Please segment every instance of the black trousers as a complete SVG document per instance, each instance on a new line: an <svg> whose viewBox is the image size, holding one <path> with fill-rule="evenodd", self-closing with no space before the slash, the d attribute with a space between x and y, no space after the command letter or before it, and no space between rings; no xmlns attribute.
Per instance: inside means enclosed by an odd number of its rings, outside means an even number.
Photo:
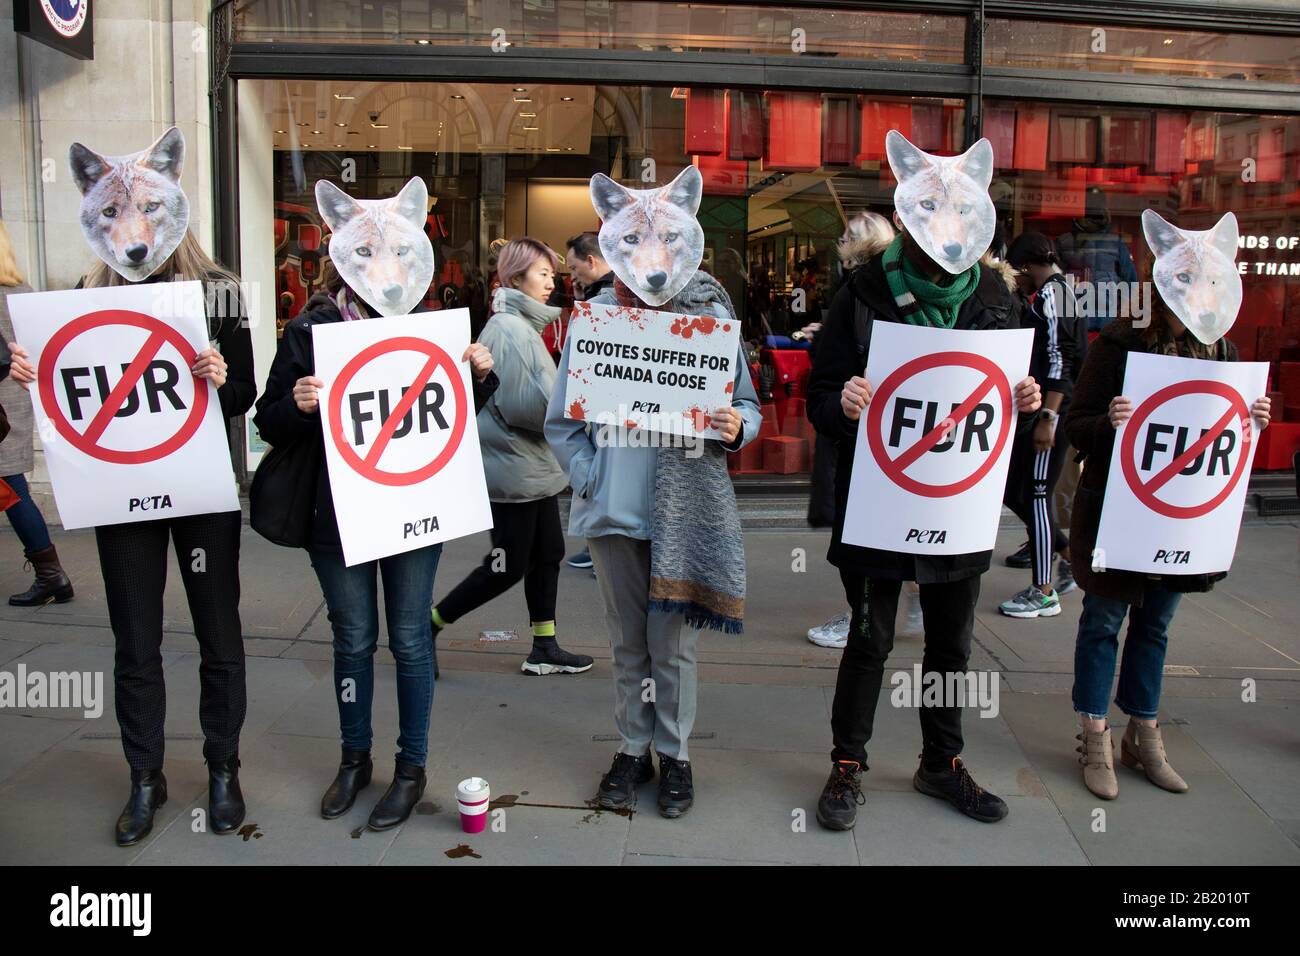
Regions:
<svg viewBox="0 0 1300 956"><path fill-rule="evenodd" d="M503 594L522 579L531 623L555 620L559 570L565 554L565 541L559 510L559 499L556 495L534 501L514 503L491 502L494 525L491 531L493 549L473 571L436 605L440 617L449 624Z"/></svg>
<svg viewBox="0 0 1300 956"><path fill-rule="evenodd" d="M200 721L205 740L202 754L211 764L236 755L246 710L245 658L239 610L240 588L238 572L241 514L235 511L98 527L95 531L110 617L116 644L114 676L116 708L125 754L132 769L158 769L163 767L166 702L161 645L163 637L163 596L166 582L168 542L172 541L200 649Z"/></svg>
<svg viewBox="0 0 1300 956"><path fill-rule="evenodd" d="M1068 537L1057 523L1054 504L1054 491L1069 449L1069 445L1062 434L1050 450L1040 451L1034 448L1032 429L1016 437L1009 464L1008 484L1004 502L1025 524L1029 534L1033 584L1040 586L1051 582L1052 560L1055 553L1065 553L1068 546Z"/></svg>
<svg viewBox="0 0 1300 956"><path fill-rule="evenodd" d="M867 577L840 570L841 578L852 613L847 643L840 662L832 710L833 760L854 760L866 767L866 745L872 735L875 711L881 690L885 663L893 647L897 609L902 581ZM922 668L924 674L964 672L967 668L973 636L974 612L980 586L979 574L956 581L918 585L925 632ZM933 767L962 753L961 709L955 706L919 707L923 743L922 758Z"/></svg>

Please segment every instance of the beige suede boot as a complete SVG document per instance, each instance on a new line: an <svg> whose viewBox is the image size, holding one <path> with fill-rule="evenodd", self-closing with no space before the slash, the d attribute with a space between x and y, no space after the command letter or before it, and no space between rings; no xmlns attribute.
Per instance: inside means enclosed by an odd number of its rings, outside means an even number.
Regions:
<svg viewBox="0 0 1300 956"><path fill-rule="evenodd" d="M1118 792L1118 781L1114 770L1113 749L1110 728L1106 727L1103 731L1096 732L1084 730L1075 737L1082 743L1076 749L1080 754L1079 761L1082 766L1085 786L1095 795L1106 800L1116 799Z"/></svg>
<svg viewBox="0 0 1300 956"><path fill-rule="evenodd" d="M1121 763L1130 768L1141 768L1150 781L1165 790L1176 793L1188 792L1189 786L1168 763L1159 726L1148 726L1130 718L1121 741Z"/></svg>

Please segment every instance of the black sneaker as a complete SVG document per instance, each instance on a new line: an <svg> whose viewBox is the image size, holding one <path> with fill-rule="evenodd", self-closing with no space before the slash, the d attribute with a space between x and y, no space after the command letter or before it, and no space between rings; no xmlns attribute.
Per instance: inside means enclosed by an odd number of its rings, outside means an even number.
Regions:
<svg viewBox="0 0 1300 956"><path fill-rule="evenodd" d="M1031 567L1032 561L1030 550L1032 545L1027 540L1017 551L1007 556L1004 560L1005 565L1012 568L1023 570Z"/></svg>
<svg viewBox="0 0 1300 956"><path fill-rule="evenodd" d="M678 818L692 807L694 794L691 768L689 762L675 759L660 753L660 777L658 803L661 816L668 818Z"/></svg>
<svg viewBox="0 0 1300 956"><path fill-rule="evenodd" d="M589 549L585 549L566 559L567 563L572 567L582 569L593 567L593 562L590 556Z"/></svg>
<svg viewBox="0 0 1300 956"><path fill-rule="evenodd" d="M552 641L543 644L534 642L531 653L521 667L522 672L539 676L561 673L571 674L584 672L592 668L593 658L587 655L572 654L560 648L556 642Z"/></svg>
<svg viewBox="0 0 1300 956"><path fill-rule="evenodd" d="M653 779L655 774L653 762L649 754L636 757L621 752L615 754L610 770L602 777L597 796L597 805L603 809L616 810L627 808L636 803L636 787Z"/></svg>
<svg viewBox="0 0 1300 956"><path fill-rule="evenodd" d="M827 829L845 831L852 829L855 825L858 807L865 804L866 799L861 787L862 766L856 761L839 760L835 763L818 802L816 816L819 823Z"/></svg>
<svg viewBox="0 0 1300 956"><path fill-rule="evenodd" d="M965 815L982 822L991 823L1000 821L1008 815L1008 807L1003 800L979 787L975 782L960 757L953 757L950 766L938 771L928 771L922 763L914 776L914 787L921 793L946 800Z"/></svg>

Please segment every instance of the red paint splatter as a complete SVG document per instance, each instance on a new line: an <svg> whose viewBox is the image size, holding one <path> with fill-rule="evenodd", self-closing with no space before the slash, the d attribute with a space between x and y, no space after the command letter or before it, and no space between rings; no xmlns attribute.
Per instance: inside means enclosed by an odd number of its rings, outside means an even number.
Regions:
<svg viewBox="0 0 1300 956"><path fill-rule="evenodd" d="M731 326L729 323L727 323L723 325L723 331L726 332L730 332Z"/></svg>
<svg viewBox="0 0 1300 956"><path fill-rule="evenodd" d="M586 417L585 399L579 399L570 405L568 411L568 417L574 420L584 421Z"/></svg>
<svg viewBox="0 0 1300 956"><path fill-rule="evenodd" d="M734 380L726 384L724 391L727 395L733 393L734 387Z"/></svg>
<svg viewBox="0 0 1300 956"><path fill-rule="evenodd" d="M712 420L710 414L705 410L697 407L693 407L684 413L684 417L691 420L696 431L701 432L711 427Z"/></svg>
<svg viewBox="0 0 1300 956"><path fill-rule="evenodd" d="M639 427L639 422L629 419L624 422L624 426L628 428L635 428Z"/></svg>
<svg viewBox="0 0 1300 956"><path fill-rule="evenodd" d="M702 334L711 334L718 326L718 319L711 317L696 317L692 318L683 316L674 320L670 329L671 333L687 339L691 338L694 332L698 330Z"/></svg>

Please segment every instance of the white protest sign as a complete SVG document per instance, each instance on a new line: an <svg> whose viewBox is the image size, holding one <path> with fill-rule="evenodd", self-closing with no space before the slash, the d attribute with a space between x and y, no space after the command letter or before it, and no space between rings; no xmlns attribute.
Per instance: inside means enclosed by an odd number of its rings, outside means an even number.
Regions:
<svg viewBox="0 0 1300 956"><path fill-rule="evenodd" d="M663 433L721 439L711 417L714 409L731 405L738 356L739 322L707 316L689 316L640 308L577 302L574 307L566 335L571 341L565 400L566 417L598 424L640 428Z"/></svg>
<svg viewBox="0 0 1300 956"><path fill-rule="evenodd" d="M861 416L842 539L845 543L896 552L945 555L984 551L994 547L1016 420L1014 388L1028 373L1033 330L972 331L939 329L879 321L873 323L866 373L875 393Z"/></svg>
<svg viewBox="0 0 1300 956"><path fill-rule="evenodd" d="M1256 362L1229 363L1132 352L1128 353L1122 394L1134 402L1134 412L1116 433L1092 566L1097 570L1118 569L1160 574L1201 574L1227 571L1234 556L1255 448L1255 429L1248 409L1266 390L1268 363Z"/></svg>
<svg viewBox="0 0 1300 956"><path fill-rule="evenodd" d="M467 308L317 325L312 327L316 375L326 383L319 399L327 466L345 561L348 566L421 548L488 529L493 524L480 451L469 366L459 361L471 341Z"/></svg>
<svg viewBox="0 0 1300 956"><path fill-rule="evenodd" d="M202 282L178 283L167 282L13 295L8 298L17 341L27 349L39 377L29 389L62 525L70 529L240 509L225 425L215 387L189 372L198 352L210 347Z"/></svg>

